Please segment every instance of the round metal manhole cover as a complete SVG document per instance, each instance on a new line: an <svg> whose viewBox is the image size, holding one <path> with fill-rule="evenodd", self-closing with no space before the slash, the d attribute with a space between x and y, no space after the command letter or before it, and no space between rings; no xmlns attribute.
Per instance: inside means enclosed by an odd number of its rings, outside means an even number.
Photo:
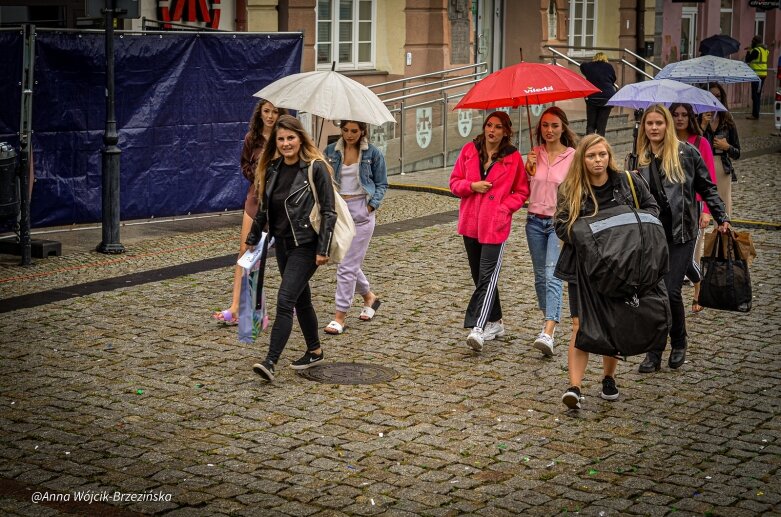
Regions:
<svg viewBox="0 0 781 517"><path fill-rule="evenodd" d="M332 384L357 385L358 384L373 384L387 382L392 380L398 377L398 373L393 369L386 367L360 363L327 363L320 366L307 369L298 373L307 379L321 383Z"/></svg>

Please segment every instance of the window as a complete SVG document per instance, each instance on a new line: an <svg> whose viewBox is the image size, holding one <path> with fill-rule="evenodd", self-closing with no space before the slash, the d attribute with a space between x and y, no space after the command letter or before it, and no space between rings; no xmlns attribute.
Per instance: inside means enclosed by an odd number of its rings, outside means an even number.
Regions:
<svg viewBox="0 0 781 517"><path fill-rule="evenodd" d="M557 8L554 0L550 0L548 12L548 39L551 40L558 38Z"/></svg>
<svg viewBox="0 0 781 517"><path fill-rule="evenodd" d="M569 52L572 55L584 55L593 53L593 48L595 43L596 25L595 14L597 0L570 0L570 16L569 39L569 45L575 47L587 47L584 49L575 49Z"/></svg>
<svg viewBox="0 0 781 517"><path fill-rule="evenodd" d="M731 36L732 19L733 11L733 0L721 0L720 17L720 34L724 35Z"/></svg>
<svg viewBox="0 0 781 517"><path fill-rule="evenodd" d="M764 41L765 32L766 14L765 12L756 12L755 17L755 25L754 34L760 37Z"/></svg>
<svg viewBox="0 0 781 517"><path fill-rule="evenodd" d="M369 69L374 68L374 40L373 36L375 29L375 0L317 0L317 40L316 45L317 67L322 69L329 68L334 60L337 65L337 69L343 70L358 69Z"/></svg>

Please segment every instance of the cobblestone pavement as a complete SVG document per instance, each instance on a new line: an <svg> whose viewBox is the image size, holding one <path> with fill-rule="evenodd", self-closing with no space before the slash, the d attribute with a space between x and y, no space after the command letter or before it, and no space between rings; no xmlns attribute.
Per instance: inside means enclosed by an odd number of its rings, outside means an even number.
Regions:
<svg viewBox="0 0 781 517"><path fill-rule="evenodd" d="M266 353L267 334L252 346L237 343L235 327L220 327L210 320L210 310L228 300L232 271L230 267L83 296L6 313L0 325L4 353L0 372L0 514L17 515L332 515L492 515L578 513L585 515L769 515L781 513L781 358L781 281L778 276L781 231L751 230L759 253L753 266L754 308L748 315L707 310L688 319L691 347L684 367L646 375L637 374L638 357L618 366L619 401L601 400L599 360L593 359L586 376L584 410L566 411L559 398L567 386L566 359L567 320L559 327L555 357L546 360L530 346L541 325L523 230L524 211L516 215L500 281L508 335L477 354L466 346L462 315L472 289L464 252L454 219L426 227L384 233L374 238L364 269L383 302L373 322L357 322L357 301L343 335L322 337L327 361L370 363L394 368L399 377L385 384L351 386L312 383L287 367L305 348L297 328L279 364L277 382L265 384L249 368ZM14 279L24 272L57 273L43 277L48 289L235 251L236 236L218 229L136 243L124 262L64 271L106 257L92 253L37 262L32 269L5 266L0 298L36 291L31 279ZM740 160L735 200L736 215L779 222L777 175L781 157L778 153ZM381 224L454 210L458 202L449 197L393 190L381 212ZM315 304L322 327L332 317L335 267L320 269L312 281ZM155 494L163 501L114 501L115 495ZM271 301L280 280L273 266L268 281ZM89 492L100 500L90 505L75 501ZM36 491L44 498L38 505L31 500Z"/></svg>

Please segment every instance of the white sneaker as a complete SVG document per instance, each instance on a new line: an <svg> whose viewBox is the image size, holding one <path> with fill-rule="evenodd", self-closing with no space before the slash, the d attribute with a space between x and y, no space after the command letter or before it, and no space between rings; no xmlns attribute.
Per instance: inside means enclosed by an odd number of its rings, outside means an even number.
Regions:
<svg viewBox="0 0 781 517"><path fill-rule="evenodd" d="M533 347L538 350L542 352L545 356L549 357L553 355L554 345L554 341L553 337L543 332L542 332L533 343Z"/></svg>
<svg viewBox="0 0 781 517"><path fill-rule="evenodd" d="M487 341L502 337L506 334L504 326L501 320L487 323L483 333L484 340Z"/></svg>
<svg viewBox="0 0 781 517"><path fill-rule="evenodd" d="M485 339L484 337L483 330L475 326L470 333L467 339L467 344L475 351L479 352L482 350Z"/></svg>

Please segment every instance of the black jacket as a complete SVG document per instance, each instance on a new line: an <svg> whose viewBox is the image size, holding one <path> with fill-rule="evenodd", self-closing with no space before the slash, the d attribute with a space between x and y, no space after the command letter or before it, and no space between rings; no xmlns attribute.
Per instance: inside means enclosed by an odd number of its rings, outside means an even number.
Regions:
<svg viewBox="0 0 781 517"><path fill-rule="evenodd" d="M709 124L704 125L704 136L711 145L713 150L715 159L721 159L725 174L730 175L735 171L731 160L737 160L740 156L740 144L737 130L734 124L729 125L724 122L720 115L720 122L716 130L712 130ZM716 136L725 138L730 147L727 151L718 151L714 145L714 139Z"/></svg>
<svg viewBox="0 0 781 517"><path fill-rule="evenodd" d="M603 106L616 92L615 84L616 80L616 75L613 66L609 63L601 61L589 61L581 64L580 68L585 78L601 91L593 94L586 98L587 102L601 106Z"/></svg>
<svg viewBox="0 0 781 517"><path fill-rule="evenodd" d="M570 237L567 227L567 222L569 218L569 212L559 191L557 203L557 209L554 222L556 234L563 242L559 258L554 273L555 277L568 282L576 282L576 260L575 251L570 242ZM613 199L619 204L630 205L634 206L634 201L628 181L625 174L609 170L609 180L613 185ZM637 174L633 172L633 181L640 208L657 217L659 213L658 205L654 199L646 182ZM581 206L580 217L594 213L594 204L591 196L586 196Z"/></svg>
<svg viewBox="0 0 781 517"><path fill-rule="evenodd" d="M317 255L328 256L336 218L334 190L331 176L323 161L315 161L313 168L313 180L320 206L321 222L320 232L316 232L311 226L310 214L314 205L314 199L308 177L309 162L300 160L297 174L290 188L290 193L285 202L285 211L292 230L294 240L296 245L317 241ZM251 229L245 243L253 247L259 242L262 230L266 228L268 223L268 209L270 197L274 189L283 157L270 164L266 172L266 182L264 198L260 202L259 208Z"/></svg>
<svg viewBox="0 0 781 517"><path fill-rule="evenodd" d="M697 238L699 229L699 207L695 197L698 193L707 205L711 214L719 225L729 220L722 201L718 195L717 188L710 179L710 174L698 150L690 144L681 142L679 146L680 162L685 174L685 179L683 183L670 183L660 171L660 181L672 213L672 243L684 243ZM639 169L640 174L649 186L652 181L649 164ZM659 206L664 207L664 200L656 199Z"/></svg>

